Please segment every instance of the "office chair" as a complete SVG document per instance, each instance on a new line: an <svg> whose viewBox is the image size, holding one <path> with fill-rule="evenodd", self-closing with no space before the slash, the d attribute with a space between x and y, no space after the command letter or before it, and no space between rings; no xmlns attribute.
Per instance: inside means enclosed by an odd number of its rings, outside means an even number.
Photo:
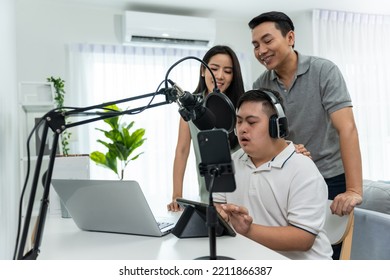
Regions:
<svg viewBox="0 0 390 280"><path fill-rule="evenodd" d="M354 213L354 219L353 236L350 257L351 260L390 260L390 215L370 210L358 208L355 208Z"/></svg>
<svg viewBox="0 0 390 280"><path fill-rule="evenodd" d="M351 246L352 238L352 230L353 226L354 216L353 211L350 215L340 216L332 214L330 207L332 200L328 200L327 208L326 217L324 228L331 245L335 245L343 242L343 243L340 255L340 259L349 259L350 250Z"/></svg>
<svg viewBox="0 0 390 280"><path fill-rule="evenodd" d="M327 236L331 243L331 245L335 245L340 243L344 241L345 238L349 232L351 228L353 218L353 214L342 216L335 215L331 213L330 206L332 202L332 200L328 200L326 219L325 223L324 228L326 232Z"/></svg>

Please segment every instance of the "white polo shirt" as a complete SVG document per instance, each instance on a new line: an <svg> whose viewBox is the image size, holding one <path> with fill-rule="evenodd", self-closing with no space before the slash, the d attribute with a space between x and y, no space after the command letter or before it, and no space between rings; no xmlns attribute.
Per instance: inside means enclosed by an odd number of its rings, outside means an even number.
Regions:
<svg viewBox="0 0 390 280"><path fill-rule="evenodd" d="M326 212L328 192L327 186L322 176L312 160L306 156L295 153L295 147L291 141L284 150L272 160L256 168L246 153L241 148L231 156L234 162L236 185L236 190L231 193L214 193L214 202L231 203L246 207L253 218L253 223L268 226L282 226L293 225L317 236L311 249L307 251L281 251L280 253L291 259L331 259L332 249L323 229L326 217Z"/></svg>

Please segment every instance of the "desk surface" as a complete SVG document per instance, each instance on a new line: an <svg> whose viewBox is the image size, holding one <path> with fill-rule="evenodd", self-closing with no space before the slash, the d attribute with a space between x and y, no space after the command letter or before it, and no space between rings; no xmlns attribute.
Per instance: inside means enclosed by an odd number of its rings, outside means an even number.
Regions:
<svg viewBox="0 0 390 280"><path fill-rule="evenodd" d="M190 260L200 257L209 256L209 238L201 238L181 239L171 234L161 237L153 237L108 233L82 231L75 224L71 218L62 218L55 216L48 216L45 227L40 251L39 260L51 259L58 260L97 260L101 259L120 260L127 260L131 259L144 260L151 260L155 259L166 260ZM278 253L263 246L247 238L237 234L237 237L225 236L217 238L216 248L218 256L225 256L241 260L258 259L277 260L286 258ZM172 213L173 217L178 218L179 213Z"/></svg>

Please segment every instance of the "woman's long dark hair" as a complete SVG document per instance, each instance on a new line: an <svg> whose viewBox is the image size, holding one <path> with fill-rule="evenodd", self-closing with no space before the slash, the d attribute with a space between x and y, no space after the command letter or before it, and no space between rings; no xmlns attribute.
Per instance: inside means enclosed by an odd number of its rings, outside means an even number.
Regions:
<svg viewBox="0 0 390 280"><path fill-rule="evenodd" d="M240 64L238 59L234 51L230 47L223 45L216 45L207 51L203 58L203 61L208 64L212 57L218 54L224 54L229 55L232 61L233 67L233 78L231 83L224 93L230 100L236 109L238 98L245 92L244 87L241 70ZM204 93L208 94L208 90L205 81L205 77L202 77L202 72L207 70L204 65L201 65L200 70L199 81L197 87L194 92L197 93ZM238 144L237 138L233 133L229 133L229 139L231 148L235 148Z"/></svg>
<svg viewBox="0 0 390 280"><path fill-rule="evenodd" d="M244 85L242 77L240 64L236 55L234 51L230 47L223 45L216 45L207 51L202 60L208 64L212 57L218 54L222 54L229 55L232 61L233 65L233 77L232 81L230 85L224 93L231 101L235 107L240 96L245 92ZM202 71L209 71L201 64L199 79L197 87L194 92L199 93L205 92L208 94L206 85L205 81L205 77L202 77Z"/></svg>

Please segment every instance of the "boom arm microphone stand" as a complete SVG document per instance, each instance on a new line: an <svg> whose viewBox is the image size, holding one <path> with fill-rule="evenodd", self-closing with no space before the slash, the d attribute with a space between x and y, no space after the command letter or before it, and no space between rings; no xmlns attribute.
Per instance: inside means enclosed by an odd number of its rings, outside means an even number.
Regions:
<svg viewBox="0 0 390 280"><path fill-rule="evenodd" d="M47 212L49 204L49 193L55 159L60 134L67 128L78 126L97 121L121 115L130 114L142 111L146 109L168 104L177 101L176 90L171 88L164 88L157 92L105 103L88 107L75 109L68 111L61 111L55 110L51 111L44 116L44 126L42 134L42 141L39 150L33 178L31 190L26 211L26 216L24 222L23 230L18 250L17 259L22 260L36 260L39 254ZM28 236L29 227L31 220L35 198L38 186L39 177L43 160L46 142L49 131L49 127L54 132L54 136L44 186L35 232L35 239L33 243L33 248L25 254L24 253ZM165 101L152 104L152 101L147 107L141 107L119 112L115 111L109 112L87 112L96 109L103 109L107 106L131 101L149 97L153 97L158 94L162 94L166 97ZM65 117L70 116L81 116L92 115L98 116L89 119L67 124L65 122Z"/></svg>
<svg viewBox="0 0 390 280"><path fill-rule="evenodd" d="M165 87L157 92L114 101L92 106L64 111L53 110L47 113L44 117L44 126L36 164L31 189L30 196L28 201L22 234L20 243L18 239L15 246L15 254L14 258L21 260L33 260L38 258L49 202L49 192L59 138L60 135L65 129L121 115L139 113L146 109L168 104L175 102L179 103L180 109L185 111L178 95L178 87L171 82L168 78L170 71L177 65L187 59L193 59L199 61L210 73L213 79L215 87L215 91L219 92L214 74L206 63L202 60L193 56L188 56L176 62L168 69L165 79ZM33 248L25 254L24 253L28 236L29 227L31 220L35 198L38 186L38 184L49 128L54 132L54 136L49 159L48 169L46 173L46 178L44 178L44 189L40 206L35 234L35 239L33 243ZM96 109L104 109L108 106L141 99L151 97L153 98L147 106L118 112L114 111L110 112L87 112ZM65 117L76 116L86 116L90 115L98 116L92 118L67 124L65 122ZM152 103L154 96L159 94L165 95L165 102ZM168 83L174 86L168 89ZM190 116L194 117L192 112L189 112Z"/></svg>

